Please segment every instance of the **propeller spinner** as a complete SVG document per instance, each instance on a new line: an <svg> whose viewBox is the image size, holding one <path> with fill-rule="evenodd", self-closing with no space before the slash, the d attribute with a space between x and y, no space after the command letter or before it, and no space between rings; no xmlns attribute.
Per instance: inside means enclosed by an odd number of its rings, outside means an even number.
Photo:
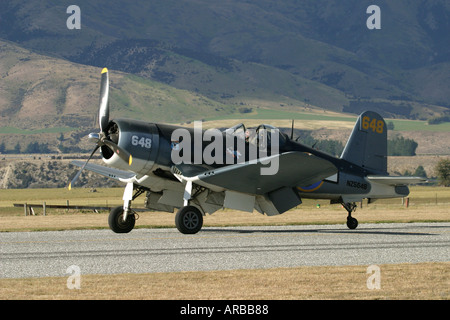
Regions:
<svg viewBox="0 0 450 320"><path fill-rule="evenodd" d="M119 156L123 160L131 166L132 162L132 157L130 153L120 147L116 143L111 140L107 130L109 123L109 77L107 68L103 68L101 75L100 97L99 106L99 118L100 133L93 133L89 134L89 139L97 144L87 160L69 184L68 189L70 190L81 174L83 170L98 149L103 146L106 146Z"/></svg>

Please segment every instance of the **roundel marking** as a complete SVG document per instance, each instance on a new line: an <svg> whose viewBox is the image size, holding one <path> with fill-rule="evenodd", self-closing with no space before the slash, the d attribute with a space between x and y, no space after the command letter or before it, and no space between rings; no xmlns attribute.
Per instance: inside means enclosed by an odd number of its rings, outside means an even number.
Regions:
<svg viewBox="0 0 450 320"><path fill-rule="evenodd" d="M319 181L309 186L303 187L297 187L300 191L305 192L312 192L317 190L323 185L323 181Z"/></svg>

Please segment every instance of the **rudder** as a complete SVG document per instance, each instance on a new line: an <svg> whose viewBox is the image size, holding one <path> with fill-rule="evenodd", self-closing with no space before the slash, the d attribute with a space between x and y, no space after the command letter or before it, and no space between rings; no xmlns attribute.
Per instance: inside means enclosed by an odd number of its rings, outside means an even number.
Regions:
<svg viewBox="0 0 450 320"><path fill-rule="evenodd" d="M378 113L371 111L364 111L358 118L341 156L341 158L371 171L374 174L387 174L387 127L385 121Z"/></svg>

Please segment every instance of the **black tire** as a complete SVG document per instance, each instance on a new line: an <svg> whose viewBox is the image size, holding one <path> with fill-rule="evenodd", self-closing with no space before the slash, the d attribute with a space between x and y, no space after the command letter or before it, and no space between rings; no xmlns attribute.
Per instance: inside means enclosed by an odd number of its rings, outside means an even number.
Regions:
<svg viewBox="0 0 450 320"><path fill-rule="evenodd" d="M358 220L352 217L351 217L347 219L347 227L350 229L356 229L358 225Z"/></svg>
<svg viewBox="0 0 450 320"><path fill-rule="evenodd" d="M125 223L123 220L123 215L124 211L122 206L120 206L112 209L109 215L108 220L109 225L111 230L115 232L116 233L128 233L134 228L135 224L135 215L131 213L128 214Z"/></svg>
<svg viewBox="0 0 450 320"><path fill-rule="evenodd" d="M179 209L176 214L175 219L175 223L177 228L181 233L186 234L194 234L200 231L202 227L203 223L203 216L199 209L193 206L186 206Z"/></svg>

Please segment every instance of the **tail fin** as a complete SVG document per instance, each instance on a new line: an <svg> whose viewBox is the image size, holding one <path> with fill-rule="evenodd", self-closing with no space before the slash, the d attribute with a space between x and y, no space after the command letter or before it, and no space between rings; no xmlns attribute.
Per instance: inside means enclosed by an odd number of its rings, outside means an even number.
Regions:
<svg viewBox="0 0 450 320"><path fill-rule="evenodd" d="M341 158L369 170L375 174L387 174L387 128L384 119L377 113L370 111L365 111L358 118L341 156Z"/></svg>

